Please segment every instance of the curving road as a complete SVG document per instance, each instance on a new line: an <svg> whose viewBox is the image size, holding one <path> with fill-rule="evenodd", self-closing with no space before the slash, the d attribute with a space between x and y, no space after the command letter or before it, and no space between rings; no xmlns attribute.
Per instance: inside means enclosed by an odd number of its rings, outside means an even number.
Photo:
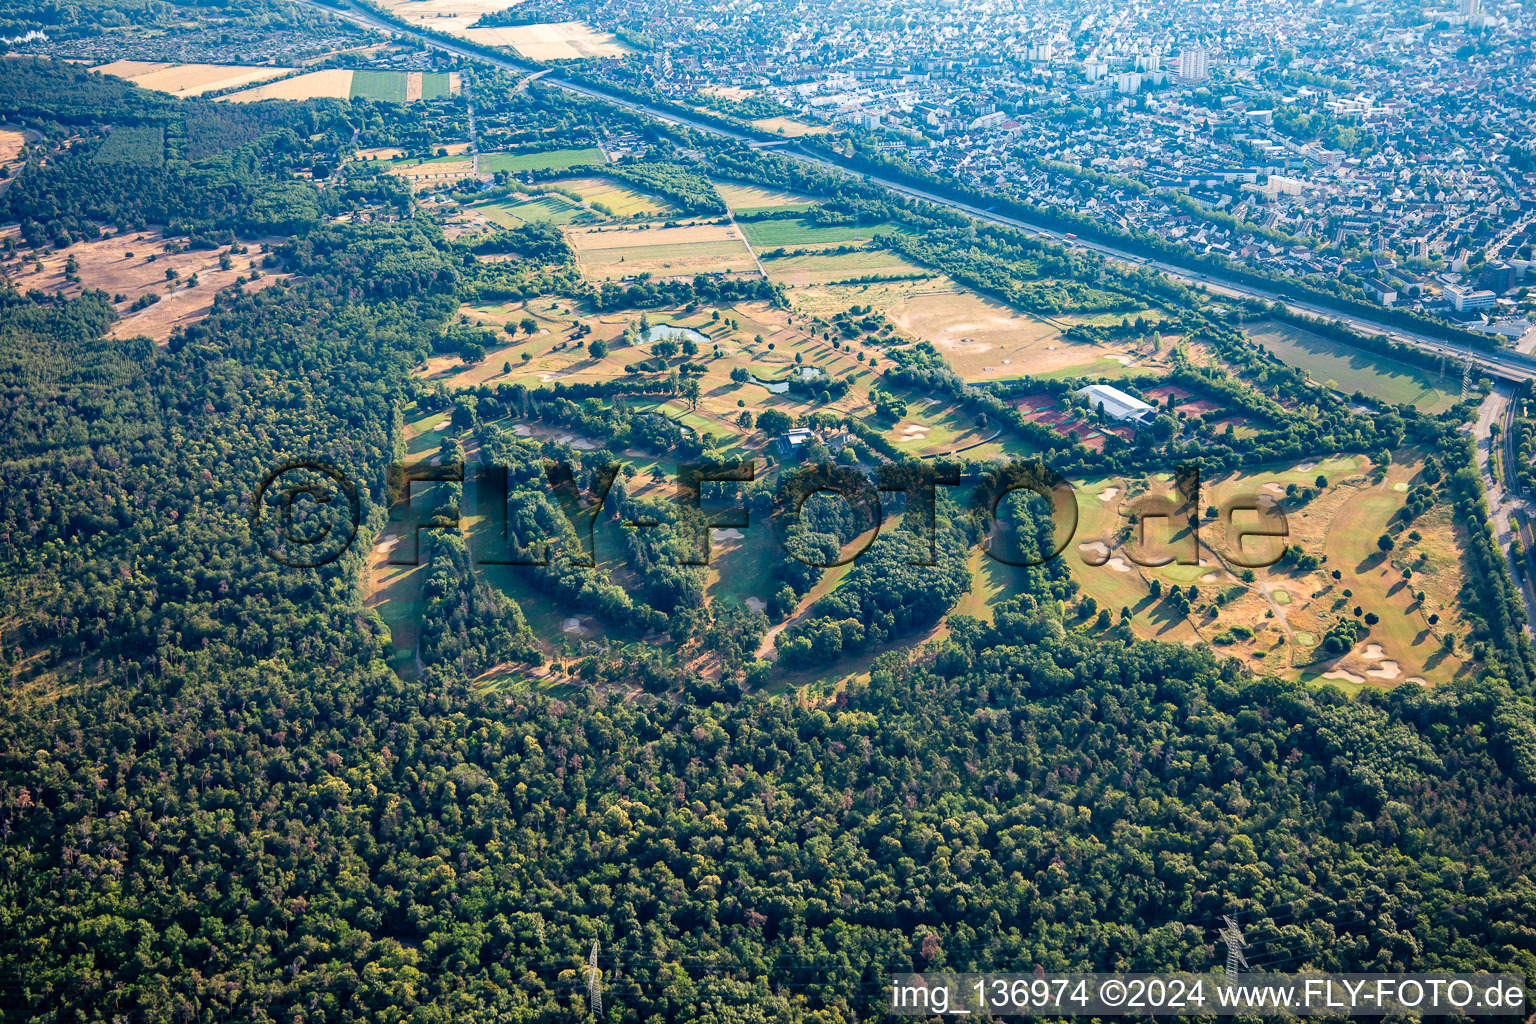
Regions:
<svg viewBox="0 0 1536 1024"><path fill-rule="evenodd" d="M1110 259L1153 268L1181 282L1233 297L1262 299L1282 305L1296 313L1337 320L1357 330L1382 334L1430 353L1474 362L1495 376L1514 382L1536 380L1536 359L1522 354L1474 350L1431 336L1310 301L1293 300L1282 293L1129 253L1104 243L1069 237L1065 233L912 187L838 163L787 148L778 150L786 158L837 170L893 191L962 213L976 219L1004 225L1070 247L1090 251ZM753 135L697 120L548 74L555 69L509 57L495 57L389 21L371 11L347 5L339 9L317 0L292 0L377 30L410 38L429 47L538 78L541 86L557 88L668 123L750 144L761 144L765 141Z"/></svg>

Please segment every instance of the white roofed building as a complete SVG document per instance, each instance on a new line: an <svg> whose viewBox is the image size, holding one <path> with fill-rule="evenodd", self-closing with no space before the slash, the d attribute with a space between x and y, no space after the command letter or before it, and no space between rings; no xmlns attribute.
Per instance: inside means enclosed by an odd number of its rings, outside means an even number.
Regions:
<svg viewBox="0 0 1536 1024"><path fill-rule="evenodd" d="M1150 424L1158 412L1153 406L1110 385L1093 384L1080 389L1075 393L1087 397L1090 409L1101 409L1109 419L1139 427Z"/></svg>

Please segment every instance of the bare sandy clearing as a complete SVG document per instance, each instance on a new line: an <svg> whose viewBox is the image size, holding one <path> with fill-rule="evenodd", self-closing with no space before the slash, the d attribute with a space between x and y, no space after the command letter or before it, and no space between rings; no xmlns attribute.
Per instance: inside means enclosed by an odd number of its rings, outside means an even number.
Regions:
<svg viewBox="0 0 1536 1024"><path fill-rule="evenodd" d="M1032 372L1037 373L1088 365L1115 354L1103 345L1062 343L1057 327L941 279L937 285L913 290L885 311L892 321L906 332L932 342L949 359L958 374L967 380L1010 374L1002 368L1002 360L1026 362Z"/></svg>
<svg viewBox="0 0 1536 1024"><path fill-rule="evenodd" d="M144 335L164 343L174 327L196 322L208 313L215 293L242 275L251 274L250 261L259 260L258 245L248 243L251 252L233 257L229 270L219 268L220 250L198 250L170 253L164 251L165 242L158 231L146 231L75 243L63 249L27 255L27 259L7 262L4 267L14 283L22 290L33 288L76 296L85 288L98 288L111 295L122 318L112 326L112 335L120 337ZM160 296L159 301L139 311L130 313L131 304L150 293ZM65 278L70 258L76 262L79 285ZM33 269L34 256L44 265L41 273ZM187 286L194 274L199 280L194 287ZM175 279L168 278L167 272L175 272Z"/></svg>
<svg viewBox="0 0 1536 1024"><path fill-rule="evenodd" d="M33 132L6 128L0 130L0 163L8 164L18 160L21 148L36 137Z"/></svg>

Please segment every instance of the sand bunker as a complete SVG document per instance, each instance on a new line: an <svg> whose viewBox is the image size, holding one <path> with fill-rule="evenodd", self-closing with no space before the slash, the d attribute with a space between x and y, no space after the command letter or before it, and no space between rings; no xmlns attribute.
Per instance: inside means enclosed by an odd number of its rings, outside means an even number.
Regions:
<svg viewBox="0 0 1536 1024"><path fill-rule="evenodd" d="M714 541L733 540L737 540L744 539L745 535L738 529L734 528L719 529L714 527L711 531L711 536Z"/></svg>
<svg viewBox="0 0 1536 1024"><path fill-rule="evenodd" d="M1423 687L1428 687L1429 685L1427 681L1422 677L1418 676L1411 676L1404 680L1405 683L1415 683Z"/></svg>
<svg viewBox="0 0 1536 1024"><path fill-rule="evenodd" d="M1094 541L1079 544L1078 549L1082 556L1085 563L1091 566L1101 566L1108 561L1110 553L1108 546L1102 542Z"/></svg>
<svg viewBox="0 0 1536 1024"><path fill-rule="evenodd" d="M1104 489L1098 496L1100 501L1108 502L1114 499L1121 491L1118 487L1112 486Z"/></svg>
<svg viewBox="0 0 1536 1024"><path fill-rule="evenodd" d="M931 428L925 425L914 423L908 423L903 429L901 433L904 438L919 437L925 435Z"/></svg>
<svg viewBox="0 0 1536 1024"><path fill-rule="evenodd" d="M520 437L530 437L532 432L528 425L519 423L512 428L514 434Z"/></svg>
<svg viewBox="0 0 1536 1024"><path fill-rule="evenodd" d="M1343 669L1335 669L1327 673L1323 674L1322 678L1344 681L1357 684L1364 683L1365 678Z"/></svg>
<svg viewBox="0 0 1536 1024"><path fill-rule="evenodd" d="M758 597L753 596L745 598L745 602L750 609L757 612L764 612L766 609L766 602Z"/></svg>
<svg viewBox="0 0 1536 1024"><path fill-rule="evenodd" d="M1219 574L1214 572L1204 574L1200 578L1200 582L1207 583L1216 582L1219 578Z"/></svg>
<svg viewBox="0 0 1536 1024"><path fill-rule="evenodd" d="M1400 673L1400 665L1394 660L1385 660L1377 667L1367 670L1366 674L1374 678L1388 680L1397 678Z"/></svg>
<svg viewBox="0 0 1536 1024"><path fill-rule="evenodd" d="M1317 467L1317 463L1313 462L1304 462L1296 465L1293 469L1294 472L1304 473L1309 472Z"/></svg>
<svg viewBox="0 0 1536 1024"><path fill-rule="evenodd" d="M582 624L582 620L577 617L569 617L564 620L562 627L563 632L574 635L584 635L587 631Z"/></svg>
<svg viewBox="0 0 1536 1024"><path fill-rule="evenodd" d="M1124 573L1128 573L1132 571L1131 567L1121 556L1115 556L1109 560L1107 564L1116 571Z"/></svg>
<svg viewBox="0 0 1536 1024"><path fill-rule="evenodd" d="M1385 656L1384 648L1379 643L1370 643L1363 649L1362 656L1368 660L1379 660Z"/></svg>

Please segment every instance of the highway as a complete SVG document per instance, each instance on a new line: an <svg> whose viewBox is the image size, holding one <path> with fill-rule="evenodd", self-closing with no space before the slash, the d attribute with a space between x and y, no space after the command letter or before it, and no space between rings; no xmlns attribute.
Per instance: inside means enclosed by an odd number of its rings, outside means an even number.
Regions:
<svg viewBox="0 0 1536 1024"><path fill-rule="evenodd" d="M1077 238L1010 216L938 195L789 148L777 150L782 156L846 173L892 191L963 213L976 219L1012 227L1031 235L1133 265L1148 266L1190 286L1204 286L1208 291L1238 298L1262 299L1281 304L1296 313L1336 320L1360 331L1384 335L1435 355L1471 360L1497 377L1517 383L1536 379L1536 359L1516 353L1480 351L1310 301L1282 298L1281 293L1133 254L1102 243ZM714 124L699 121L627 98L614 96L546 73L553 69L507 57L495 57L389 22L370 11L349 6L342 10L314 0L293 1L380 31L408 37L436 49L519 73L541 75L539 86L557 88L672 124L754 145L763 145L763 139Z"/></svg>

